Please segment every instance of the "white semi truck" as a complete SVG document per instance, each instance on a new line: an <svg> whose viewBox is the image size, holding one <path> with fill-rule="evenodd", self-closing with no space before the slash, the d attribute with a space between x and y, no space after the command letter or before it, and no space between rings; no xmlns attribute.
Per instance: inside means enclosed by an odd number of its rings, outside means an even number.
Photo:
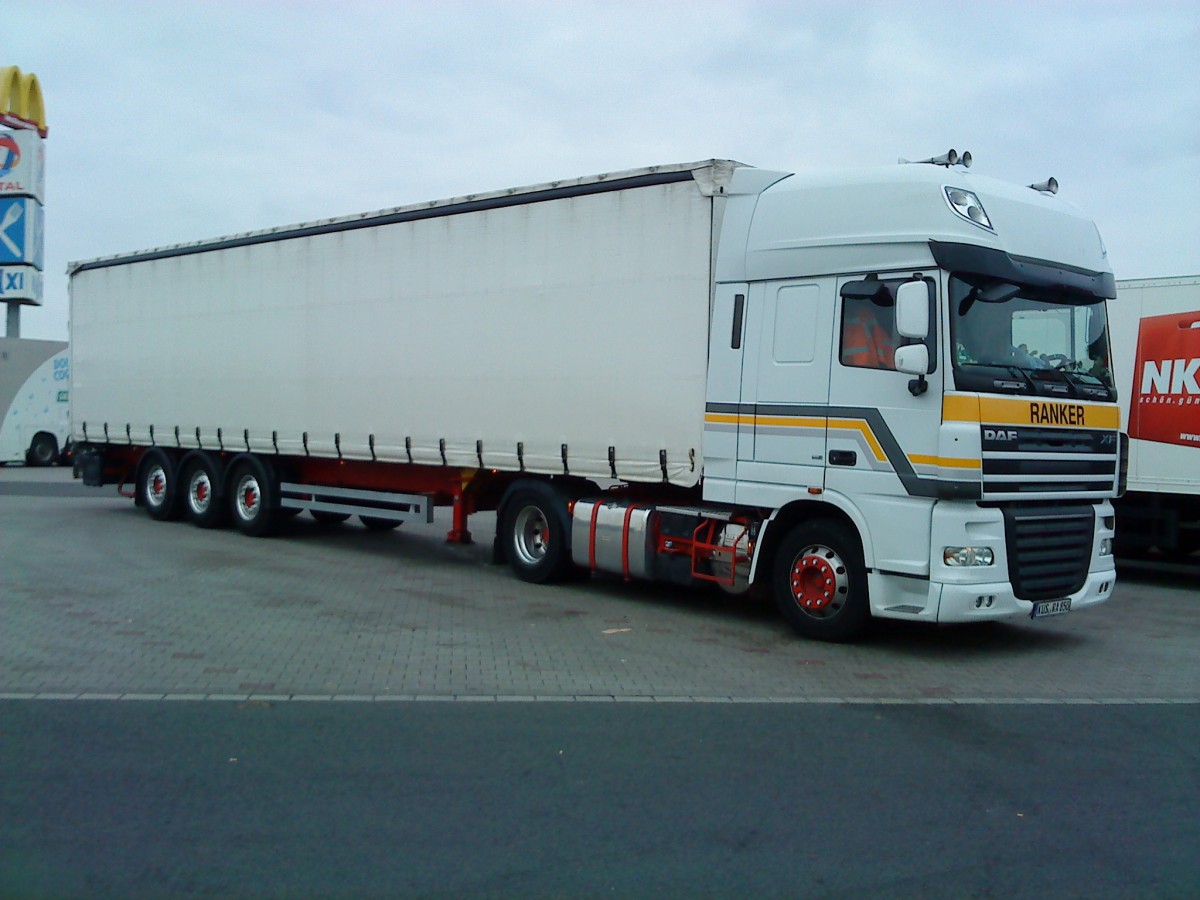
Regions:
<svg viewBox="0 0 1200 900"><path fill-rule="evenodd" d="M1136 552L1156 547L1172 556L1185 556L1200 549L1200 276L1118 281L1119 298L1110 308L1113 338L1114 366L1123 418L1130 437L1128 492L1117 501L1119 552Z"/></svg>
<svg viewBox="0 0 1200 900"><path fill-rule="evenodd" d="M70 448L69 384L70 380L69 355L66 342L9 338L0 338L0 464L23 463L33 466L49 466L63 458Z"/></svg>
<svg viewBox="0 0 1200 900"><path fill-rule="evenodd" d="M1114 589L1112 501L1119 481L1119 412L1109 371L1105 307L1116 288L1095 223L1042 186L1017 186L974 174L951 155L919 164L819 175L789 174L722 160L662 166L499 191L74 263L70 267L74 437L83 449L76 468L88 485L122 483L151 516L266 535L297 510L331 521L357 513L370 528L432 517L435 505L454 508L450 540L468 541L471 512L497 510L496 555L528 582L551 582L581 570L771 593L787 621L804 635L833 641L854 638L872 616L938 623L1060 614L1106 601Z"/></svg>

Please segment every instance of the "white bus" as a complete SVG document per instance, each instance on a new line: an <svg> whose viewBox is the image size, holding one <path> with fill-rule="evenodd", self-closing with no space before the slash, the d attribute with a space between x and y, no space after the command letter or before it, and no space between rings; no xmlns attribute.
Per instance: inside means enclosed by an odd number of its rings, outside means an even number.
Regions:
<svg viewBox="0 0 1200 900"><path fill-rule="evenodd" d="M0 339L0 464L23 463L33 466L49 466L63 459L70 446L70 362L67 342L4 338Z"/></svg>

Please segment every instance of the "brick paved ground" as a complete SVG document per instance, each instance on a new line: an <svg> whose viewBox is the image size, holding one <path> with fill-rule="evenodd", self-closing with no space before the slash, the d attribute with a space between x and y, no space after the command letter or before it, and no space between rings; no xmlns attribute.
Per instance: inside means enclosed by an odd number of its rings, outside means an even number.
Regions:
<svg viewBox="0 0 1200 900"><path fill-rule="evenodd" d="M1112 601L1095 610L1046 621L935 628L885 624L860 645L836 647L794 637L769 608L708 590L686 590L600 579L556 587L527 586L488 561L494 520L482 515L471 519L478 544L466 548L443 543L449 521L377 535L352 523L324 529L305 516L292 521L285 537L255 541L232 531L203 531L182 523L158 524L110 489L87 489L71 483L66 470L0 469L0 696L387 698L707 699L812 701L979 702L1200 702L1200 580L1195 576L1124 579Z"/></svg>

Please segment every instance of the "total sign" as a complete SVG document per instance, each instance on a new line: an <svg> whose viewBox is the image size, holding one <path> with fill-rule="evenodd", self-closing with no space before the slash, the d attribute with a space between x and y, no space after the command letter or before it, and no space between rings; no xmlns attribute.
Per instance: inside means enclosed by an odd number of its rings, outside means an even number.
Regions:
<svg viewBox="0 0 1200 900"><path fill-rule="evenodd" d="M28 264L18 266L0 266L0 303L15 303L40 305L43 297L43 273Z"/></svg>
<svg viewBox="0 0 1200 900"><path fill-rule="evenodd" d="M43 139L34 131L0 131L0 197L24 196L33 198L39 203L44 203L45 183L45 152Z"/></svg>

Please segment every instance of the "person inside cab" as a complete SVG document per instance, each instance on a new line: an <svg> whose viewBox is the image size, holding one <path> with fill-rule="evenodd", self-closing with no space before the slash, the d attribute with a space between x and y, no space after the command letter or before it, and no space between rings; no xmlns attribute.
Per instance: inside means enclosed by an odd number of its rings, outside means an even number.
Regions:
<svg viewBox="0 0 1200 900"><path fill-rule="evenodd" d="M850 366L885 369L894 369L894 354L897 342L895 336L894 305L883 306L870 299L846 298L844 310L841 357L841 363Z"/></svg>

